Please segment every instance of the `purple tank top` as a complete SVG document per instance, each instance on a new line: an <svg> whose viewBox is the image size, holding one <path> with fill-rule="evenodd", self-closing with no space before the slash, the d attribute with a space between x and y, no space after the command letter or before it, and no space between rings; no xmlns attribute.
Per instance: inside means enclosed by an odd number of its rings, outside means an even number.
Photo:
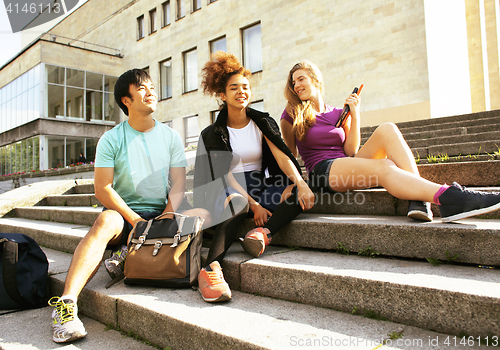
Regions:
<svg viewBox="0 0 500 350"><path fill-rule="evenodd" d="M325 113L316 113L316 123L306 133L304 140L298 140L295 136L296 145L308 172L312 170L316 164L323 160L329 159L346 157L343 147L345 140L345 133L344 129L335 127L335 124L339 119L342 109L336 108L326 105ZM281 118L293 125L293 120L285 110L282 115Z"/></svg>

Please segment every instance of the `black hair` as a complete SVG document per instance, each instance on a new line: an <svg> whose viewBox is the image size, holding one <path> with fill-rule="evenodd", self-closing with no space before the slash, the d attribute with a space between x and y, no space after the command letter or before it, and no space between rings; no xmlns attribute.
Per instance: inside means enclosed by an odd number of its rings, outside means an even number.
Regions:
<svg viewBox="0 0 500 350"><path fill-rule="evenodd" d="M139 86L144 83L152 80L148 73L141 69L131 69L121 75L118 79L115 85L114 90L114 97L116 102L122 110L127 116L129 115L127 107L121 101L123 97L127 97L132 98L129 90L131 83L135 86Z"/></svg>

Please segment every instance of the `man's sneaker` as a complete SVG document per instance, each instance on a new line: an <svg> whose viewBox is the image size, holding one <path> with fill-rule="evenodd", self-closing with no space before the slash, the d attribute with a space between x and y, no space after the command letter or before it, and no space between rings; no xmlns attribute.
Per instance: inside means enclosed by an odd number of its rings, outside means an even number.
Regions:
<svg viewBox="0 0 500 350"><path fill-rule="evenodd" d="M490 212L495 210L500 209L500 194L496 193L489 193L467 190L455 182L440 195L438 199L440 204L439 208L443 222L450 222L465 218Z"/></svg>
<svg viewBox="0 0 500 350"><path fill-rule="evenodd" d="M421 221L425 221L427 222L432 221L433 217L433 215L431 209L431 205L429 202L417 201L410 201L409 206L409 208L407 216L412 219Z"/></svg>
<svg viewBox="0 0 500 350"><path fill-rule="evenodd" d="M260 256L264 251L266 246L270 244L270 240L267 235L269 233L268 229L263 228L261 227L257 227L247 233L241 243L245 251L252 256L256 258Z"/></svg>
<svg viewBox="0 0 500 350"><path fill-rule="evenodd" d="M118 277L122 275L124 271L124 264L128 251L126 245L122 245L120 249L114 252L111 257L105 260L104 264L107 271L110 276L113 280Z"/></svg>
<svg viewBox="0 0 500 350"><path fill-rule="evenodd" d="M69 342L84 337L87 333L77 314L78 310L77 304L70 300L63 300L58 297L54 297L49 300L48 304L54 307L52 314L53 341L57 343Z"/></svg>
<svg viewBox="0 0 500 350"><path fill-rule="evenodd" d="M227 283L224 279L220 265L218 261L214 261L206 268L202 268L198 276L199 290L204 300L208 302L216 302L227 301L231 299L231 291Z"/></svg>

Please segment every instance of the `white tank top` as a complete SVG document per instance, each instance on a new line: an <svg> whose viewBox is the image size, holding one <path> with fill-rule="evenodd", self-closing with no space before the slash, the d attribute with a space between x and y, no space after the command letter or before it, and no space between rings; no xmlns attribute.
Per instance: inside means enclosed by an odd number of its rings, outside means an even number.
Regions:
<svg viewBox="0 0 500 350"><path fill-rule="evenodd" d="M261 170L262 164L262 133L253 120L249 120L251 121L244 127L240 129L236 129L229 127L227 127L229 134L230 143L233 150L233 159L231 163L231 171L234 173L238 173L256 170Z"/></svg>

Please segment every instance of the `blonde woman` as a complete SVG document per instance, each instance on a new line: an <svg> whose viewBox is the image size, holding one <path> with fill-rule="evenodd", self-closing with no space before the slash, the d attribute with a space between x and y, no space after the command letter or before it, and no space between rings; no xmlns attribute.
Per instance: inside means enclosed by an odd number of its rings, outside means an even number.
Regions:
<svg viewBox="0 0 500 350"><path fill-rule="evenodd" d="M355 93L350 95L344 103L350 107L351 116L341 125L337 126L342 110L325 104L323 96L323 82L320 70L311 61L303 61L294 65L289 73L285 90L285 96L288 102L286 108L281 117L281 127L284 140L294 155L299 152L309 173L310 185L321 190L342 192L379 186L383 187L393 196L410 201L408 217L418 220L429 221L433 220L429 202L438 204L443 222L449 222L500 209L500 195L466 190L456 183L450 186L437 184L420 177L412 152L395 124L386 122L378 127L364 145L360 149L360 96Z"/></svg>

